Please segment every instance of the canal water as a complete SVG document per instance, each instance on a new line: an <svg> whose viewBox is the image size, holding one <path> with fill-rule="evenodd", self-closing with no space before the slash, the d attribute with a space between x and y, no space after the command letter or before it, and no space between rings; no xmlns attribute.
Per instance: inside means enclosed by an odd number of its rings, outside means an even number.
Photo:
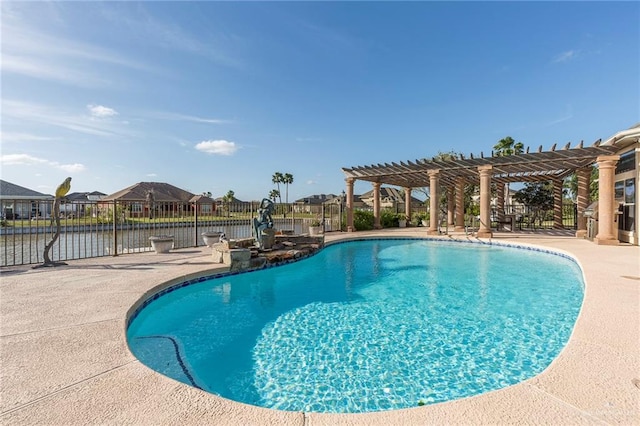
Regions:
<svg viewBox="0 0 640 426"><path fill-rule="evenodd" d="M252 234L249 222L241 224L220 224L194 227L194 223L182 223L179 227L163 228L145 228L126 230L118 230L115 239L113 230L84 232L62 232L53 247L50 255L51 261L59 261L133 253L151 251L149 237L161 235L172 235L174 239L174 249L205 245L201 235L203 232L218 231L223 232L228 239L250 238ZM36 232L38 233L5 235L0 236L0 266L6 266L42 263L45 245L51 241L54 233L48 232ZM291 230L297 234L308 232L309 220L301 219L293 220L289 219L280 221L276 220L274 226L278 230ZM325 230L330 231L332 226L327 222Z"/></svg>

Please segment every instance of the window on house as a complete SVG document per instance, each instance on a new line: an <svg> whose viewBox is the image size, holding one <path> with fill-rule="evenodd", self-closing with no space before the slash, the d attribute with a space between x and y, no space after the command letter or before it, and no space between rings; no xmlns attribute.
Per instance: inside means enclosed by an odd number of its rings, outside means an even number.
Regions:
<svg viewBox="0 0 640 426"><path fill-rule="evenodd" d="M615 173L618 174L634 170L635 168L635 150L631 150L622 154L621 155L619 160L617 164Z"/></svg>

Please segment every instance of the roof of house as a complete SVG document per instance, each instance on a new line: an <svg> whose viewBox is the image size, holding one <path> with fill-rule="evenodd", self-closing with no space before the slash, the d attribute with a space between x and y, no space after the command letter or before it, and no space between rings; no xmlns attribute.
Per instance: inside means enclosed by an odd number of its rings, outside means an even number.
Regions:
<svg viewBox="0 0 640 426"><path fill-rule="evenodd" d="M93 198L102 198L107 195L103 193L98 191L95 191L91 192L74 192L66 195L65 198L69 201L88 201L90 196Z"/></svg>
<svg viewBox="0 0 640 426"><path fill-rule="evenodd" d="M623 149L635 143L640 142L640 123L639 123L626 130L618 132L603 143L601 145L612 145Z"/></svg>
<svg viewBox="0 0 640 426"><path fill-rule="evenodd" d="M238 204L247 203L234 197L233 197L230 203L231 204ZM218 197L213 201L218 204L222 204L226 202L224 198L225 197Z"/></svg>
<svg viewBox="0 0 640 426"><path fill-rule="evenodd" d="M114 200L123 201L146 201L148 192L153 191L155 202L189 202L196 195L166 183L156 182L139 182L129 187L109 195L101 200L106 201L110 201Z"/></svg>
<svg viewBox="0 0 640 426"><path fill-rule="evenodd" d="M23 199L52 199L55 198L51 195L41 193L18 185L2 180L0 180L0 198Z"/></svg>
<svg viewBox="0 0 640 426"><path fill-rule="evenodd" d="M305 197L294 201L296 203L316 205L319 205L327 201L339 197L334 194L316 194Z"/></svg>
<svg viewBox="0 0 640 426"><path fill-rule="evenodd" d="M190 203L207 204L214 204L215 200L205 195L194 195L189 201Z"/></svg>

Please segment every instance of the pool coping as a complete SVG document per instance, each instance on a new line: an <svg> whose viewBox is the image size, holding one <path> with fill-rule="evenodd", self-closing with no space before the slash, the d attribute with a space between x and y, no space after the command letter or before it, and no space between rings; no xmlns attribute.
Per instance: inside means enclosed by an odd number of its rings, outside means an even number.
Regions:
<svg viewBox="0 0 640 426"><path fill-rule="evenodd" d="M330 414L275 411L230 401L177 382L152 371L135 359L126 346L125 330L127 314L144 295L169 282L178 283L202 274L225 272L208 262L206 248L178 250L162 255L150 253L69 262L69 266L36 271L29 268L2 269L0 314L1 321L1 382L0 422L10 424L102 424L115 423L164 424L178 422L182 424L403 424L446 423L450 424L523 423L560 424L591 423L640 424L640 390L632 381L640 378L640 335L639 331L640 303L640 248L628 246L600 246L563 235L498 234L488 241L459 234L439 238L542 248L567 255L578 262L585 279L585 298L568 345L544 372L524 382L502 389L458 400L394 411L354 414ZM372 237L390 237L430 239L420 227L349 234L327 234L326 243Z"/></svg>

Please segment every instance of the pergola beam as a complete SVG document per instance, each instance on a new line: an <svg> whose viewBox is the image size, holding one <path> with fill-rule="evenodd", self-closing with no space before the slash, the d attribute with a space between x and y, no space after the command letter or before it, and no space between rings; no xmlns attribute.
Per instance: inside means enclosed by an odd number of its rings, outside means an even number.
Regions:
<svg viewBox="0 0 640 426"><path fill-rule="evenodd" d="M422 159L397 163L390 163L343 168L345 175L349 178L404 187L430 187L429 171L440 170L439 181L441 185L447 186L454 185L457 177L463 177L469 182L479 182L478 167L485 166L492 166L492 179L499 183L528 182L564 178L578 169L594 164L598 156L612 154L617 149L613 146L601 146L597 140L592 146L583 148L581 143L572 149L569 142L561 150L555 150L555 145L551 151L518 154L518 155L466 158L462 154L459 158L443 159Z"/></svg>

